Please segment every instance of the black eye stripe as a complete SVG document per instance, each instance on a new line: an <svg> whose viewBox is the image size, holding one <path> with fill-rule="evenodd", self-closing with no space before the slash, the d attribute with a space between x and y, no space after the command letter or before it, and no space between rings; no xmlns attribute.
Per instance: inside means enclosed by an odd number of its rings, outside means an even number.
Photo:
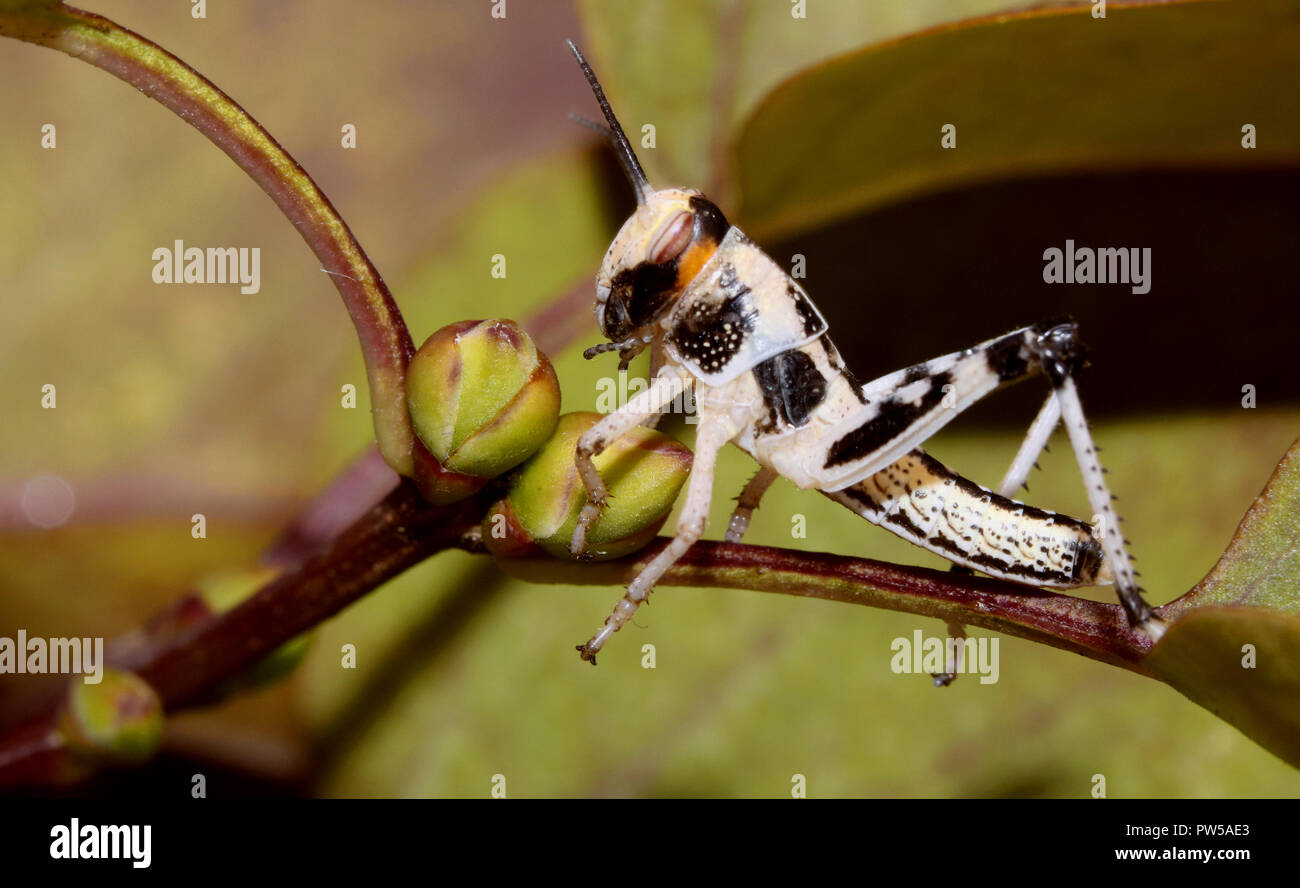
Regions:
<svg viewBox="0 0 1300 888"><path fill-rule="evenodd" d="M675 290L679 261L675 258L669 262L658 264L643 262L616 275L611 285L611 299L620 301L633 326L640 326L652 320L659 313L670 294Z"/></svg>
<svg viewBox="0 0 1300 888"><path fill-rule="evenodd" d="M671 260L658 264L645 261L619 272L611 282L611 290L605 315L605 331L611 338L620 339L630 334L632 330L650 323L661 314L676 293L680 254ZM705 240L719 243L731 227L719 208L703 197L695 196L689 199L694 219L692 244Z"/></svg>

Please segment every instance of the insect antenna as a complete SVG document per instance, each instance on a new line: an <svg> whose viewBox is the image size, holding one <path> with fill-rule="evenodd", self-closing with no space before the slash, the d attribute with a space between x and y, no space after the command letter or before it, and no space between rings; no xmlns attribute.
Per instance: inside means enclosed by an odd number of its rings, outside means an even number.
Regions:
<svg viewBox="0 0 1300 888"><path fill-rule="evenodd" d="M596 132L604 136L612 142L616 142L616 138L610 128L604 124L592 120L576 113L571 113L567 116L570 120Z"/></svg>
<svg viewBox="0 0 1300 888"><path fill-rule="evenodd" d="M568 45L582 69L609 126L607 130L599 125L581 118L573 118L578 122L607 135L616 151L623 169L635 191L638 204L645 204L646 193L650 188L648 180L631 145L619 123L594 73L584 57L572 40L566 40Z"/></svg>

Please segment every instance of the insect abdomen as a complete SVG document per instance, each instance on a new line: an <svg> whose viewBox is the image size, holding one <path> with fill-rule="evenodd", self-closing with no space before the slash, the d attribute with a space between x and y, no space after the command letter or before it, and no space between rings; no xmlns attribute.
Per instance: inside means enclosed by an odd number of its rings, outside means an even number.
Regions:
<svg viewBox="0 0 1300 888"><path fill-rule="evenodd" d="M826 494L863 517L954 562L996 577L1039 585L1066 588L1104 584L1112 581L1091 526L1074 518L1029 506L1002 496L956 474L918 448L885 469L849 488Z"/></svg>

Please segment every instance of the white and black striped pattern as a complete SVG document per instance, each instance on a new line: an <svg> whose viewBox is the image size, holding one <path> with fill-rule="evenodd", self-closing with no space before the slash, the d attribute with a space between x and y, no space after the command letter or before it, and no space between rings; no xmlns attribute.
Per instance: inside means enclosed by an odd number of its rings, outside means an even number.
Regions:
<svg viewBox="0 0 1300 888"><path fill-rule="evenodd" d="M1112 576L1091 526L1074 518L1030 506L1002 496L958 475L918 448L885 469L851 487L825 494L868 520L950 560L995 577L1057 588L1070 588L1111 583Z"/></svg>

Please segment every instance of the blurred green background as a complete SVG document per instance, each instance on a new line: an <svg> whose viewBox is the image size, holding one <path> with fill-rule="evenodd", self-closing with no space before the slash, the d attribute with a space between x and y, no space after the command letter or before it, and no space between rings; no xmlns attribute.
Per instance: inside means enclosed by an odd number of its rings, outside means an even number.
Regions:
<svg viewBox="0 0 1300 888"><path fill-rule="evenodd" d="M991 21L824 64L830 57L1008 6L995 0L808 4L808 18L792 19L789 2L520 2L496 21L489 3L223 1L195 22L186 5L104 0L91 7L174 51L242 104L314 175L390 284L418 343L443 324L470 317L529 318L550 302L570 307L571 346L554 355L567 411L590 409L615 360L583 362L580 349L600 339L589 311L591 278L631 199L603 145L564 117L597 112L563 39L585 46L629 132L654 123L657 147L640 151L653 183L703 186L783 264L796 252L849 364L865 379L1067 310L1080 319L1096 364L1082 384L1151 600L1165 604L1202 578L1300 427L1300 380L1286 368L1293 351L1297 176L1295 82L1282 60L1294 52L1294 15L1282 4L1209 4L1041 16L1014 33ZM943 627L905 615L743 591L663 589L590 669L573 651L607 615L618 589L523 585L485 559L452 552L418 567L321 627L305 664L280 686L170 720L164 753L142 772L104 776L87 791L180 794L202 770L210 793L484 797L502 773L510 795L784 796L801 773L812 796L1086 796L1101 773L1111 797L1300 795L1298 772L1164 685L1062 652L1003 637L998 684L963 678L946 690L889 670L892 639ZM339 299L308 249L261 191L200 135L117 80L54 52L0 41L3 190L0 319L0 634L114 636L213 573L251 567L280 526L372 441L360 353ZM942 567L941 561L863 523L826 499L779 482L756 517L748 541ZM939 458L989 485L999 480L1045 389L1029 385L976 411L932 443ZM1041 251L1070 237L1095 246L1152 246L1153 292L1043 285ZM179 238L191 245L261 247L262 288L154 285L152 251ZM1033 503L1088 516L1071 455L1062 437L1030 482ZM32 529L19 503L27 478L54 473L73 486L78 507L65 527ZM752 465L736 450L720 464L711 531L716 538ZM0 719L22 701L23 677L0 676ZM1259 125L1258 155L1240 149L1240 123ZM959 126L955 156L939 153L939 126ZM190 538L192 513L208 515L208 539ZM339 406L345 383L362 389L357 410ZM340 645L357 645L357 669L340 669ZM44 384L57 385L58 409L40 409ZM357 126L357 149L340 148L342 124ZM40 148L44 123L57 125L58 148ZM508 257L507 279L489 276L494 253ZM1258 408L1241 409L1244 384L1258 386ZM641 669L642 644L656 645L657 668ZM793 515L806 516L807 539L792 539ZM665 424L689 442L691 426Z"/></svg>

